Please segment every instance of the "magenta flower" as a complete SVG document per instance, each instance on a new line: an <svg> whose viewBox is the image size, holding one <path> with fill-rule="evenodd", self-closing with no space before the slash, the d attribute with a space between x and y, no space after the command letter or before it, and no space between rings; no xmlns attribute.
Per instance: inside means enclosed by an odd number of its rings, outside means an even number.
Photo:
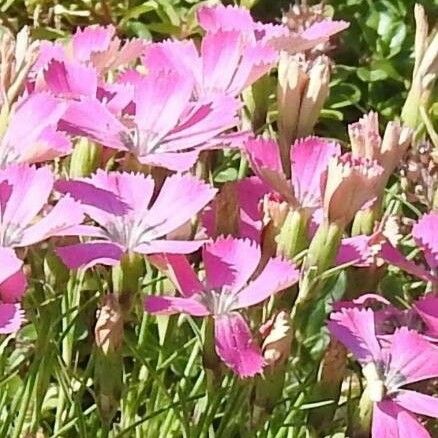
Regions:
<svg viewBox="0 0 438 438"><path fill-rule="evenodd" d="M213 99L192 100L194 83L191 77L168 69L162 70L158 68L150 70L146 76L127 71L113 94L107 86L106 92L100 100L93 97L71 103L63 117L62 127L72 134L86 136L105 146L119 150L129 152L136 156L141 163L159 166L178 171L187 170L194 164L201 150L233 142L222 135L228 130L236 126L238 122L237 113L239 104L233 97L217 96ZM133 110L121 112L122 107L121 102ZM132 91L131 105L126 101Z"/></svg>
<svg viewBox="0 0 438 438"><path fill-rule="evenodd" d="M166 179L156 199L151 202L156 187L152 177L141 174L112 172L108 173L99 169L92 177L72 181L58 181L56 187L61 192L68 193L75 199L81 202L86 213L97 225L81 226L80 235L97 238L89 242L76 244L57 248L57 252L68 267L73 269L83 266L89 267L98 263L115 265L126 250L143 254L165 253L189 253L195 251L202 245L203 241L190 241L174 240L169 236L193 217L214 197L216 190L190 175L174 175Z"/></svg>
<svg viewBox="0 0 438 438"><path fill-rule="evenodd" d="M75 235L77 225L82 222L84 215L80 204L68 196L61 198L40 220L34 221L46 205L54 184L54 176L48 167L37 168L25 165L12 165L0 170L0 247L13 248L29 246L44 240L52 236Z"/></svg>
<svg viewBox="0 0 438 438"><path fill-rule="evenodd" d="M375 328L374 314L371 309L346 308L332 314L328 326L331 334L350 349L361 365L364 376L367 382L366 390L369 398L373 403L373 413L372 436L376 438L385 437L431 437L413 414L418 414L433 417L438 417L438 399L428 395L404 388L404 386L427 379L436 378L438 374L438 348L426 340L419 334L404 327L397 329L390 338L381 339L376 335Z"/></svg>
<svg viewBox="0 0 438 438"><path fill-rule="evenodd" d="M296 141L290 148L290 155L282 160L279 146L274 140L266 140L261 138L249 140L245 146L253 171L269 186L278 193L294 208L301 208L313 211L322 206L322 200L327 171L330 159L340 155L340 148L338 144L316 137L309 137L304 139ZM290 170L291 180L286 176ZM287 173L282 161L288 167Z"/></svg>
<svg viewBox="0 0 438 438"><path fill-rule="evenodd" d="M20 327L24 318L24 314L19 303L27 285L26 279L22 271L23 262L17 258L13 250L0 247L0 261L2 267L0 277L0 334L6 334L15 333Z"/></svg>
<svg viewBox="0 0 438 438"><path fill-rule="evenodd" d="M260 246L248 240L229 238L221 238L213 243L206 245L203 250L203 260L205 271L205 280L200 280L184 258L178 257L170 257L166 260L170 267L174 281L183 297L167 296L151 296L146 298L145 308L148 312L160 314L186 313L195 316L203 316L212 315L214 319L216 351L225 364L241 377L249 377L261 372L263 367L263 358L260 349L253 340L247 323L238 310L260 303L271 296L295 283L300 275L294 266L278 257L269 259L263 269L258 269L261 258Z"/></svg>
<svg viewBox="0 0 438 438"><path fill-rule="evenodd" d="M57 129L57 125L66 109L65 103L46 93L35 93L20 99L11 113L6 130L0 137L0 168L12 163L35 163L45 161L68 154L71 150L71 143L67 136Z"/></svg>

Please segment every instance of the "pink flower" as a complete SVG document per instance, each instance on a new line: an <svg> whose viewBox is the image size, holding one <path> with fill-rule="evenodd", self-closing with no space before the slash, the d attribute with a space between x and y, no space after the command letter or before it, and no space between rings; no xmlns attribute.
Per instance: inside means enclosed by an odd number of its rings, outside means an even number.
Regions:
<svg viewBox="0 0 438 438"><path fill-rule="evenodd" d="M371 309L350 308L333 313L328 324L331 334L352 351L354 355L361 365L364 376L367 382L366 390L369 398L373 403L373 413L372 436L376 438L385 436L399 438L406 436L419 437L431 437L416 418L414 414L438 417L438 399L428 395L404 388L404 386L427 379L436 378L438 374L438 348L426 340L419 334L404 327L397 329L391 337L383 342L376 334L375 327L374 314Z"/></svg>
<svg viewBox="0 0 438 438"><path fill-rule="evenodd" d="M117 264L125 250L143 254L165 253L189 253L195 251L202 245L203 241L190 241L172 240L168 235L186 223L195 215L214 197L215 189L189 175L175 175L166 179L156 199L151 202L156 187L152 177L141 174L112 172L107 173L99 169L92 177L78 180L57 182L56 189L64 193L68 193L75 199L81 202L86 213L97 225L83 226L79 231L81 235L98 238L92 241L58 248L57 252L69 268L77 268L83 266L92 266L98 263L112 265Z"/></svg>
<svg viewBox="0 0 438 438"><path fill-rule="evenodd" d="M75 235L76 226L82 222L84 216L80 204L67 196L62 198L40 220L34 221L46 205L54 184L54 176L48 167L37 168L25 165L12 165L0 170L0 247L10 248L25 247L42 241L52 236Z"/></svg>
<svg viewBox="0 0 438 438"><path fill-rule="evenodd" d="M163 68L171 66L185 76L193 78L195 86L195 94L198 99L218 94L224 94L230 96L237 96L246 88L268 72L276 64L278 57L276 51L265 42L246 38L245 33L237 29L224 30L219 28L216 32L208 33L203 37L199 52L193 41L167 41L150 45L147 49L143 60L146 68L159 65Z"/></svg>
<svg viewBox="0 0 438 438"><path fill-rule="evenodd" d="M156 68L149 71L147 75L134 74L129 72L122 76L113 94L109 88L100 100L93 97L71 103L63 118L63 128L73 134L87 136L91 139L108 147L132 153L141 163L159 166L178 171L188 170L195 162L201 150L229 143L235 140L226 138L223 134L238 124L237 113L240 104L233 98L221 95L211 99L192 101L194 83L192 78L174 70ZM131 90L132 87L131 111L124 110L122 103L127 105ZM122 86L129 87L124 90Z"/></svg>
<svg viewBox="0 0 438 438"><path fill-rule="evenodd" d="M78 28L73 36L66 44L45 42L41 45L39 57L34 69L38 70L47 66L49 62L53 59L60 61L76 60L84 65L93 67L101 73L130 63L139 58L142 54L146 45L145 41L140 39L127 40L123 45L120 40L115 34L116 30L114 26L102 26L94 25L80 29Z"/></svg>
<svg viewBox="0 0 438 438"><path fill-rule="evenodd" d="M263 269L258 269L262 253L258 245L248 240L228 238L221 238L213 243L206 245L203 250L203 259L205 271L205 280L199 280L195 272L182 257L168 257L167 262L171 269L173 279L183 297L163 296L151 296L146 299L145 308L149 312L163 314L185 313L195 316L203 316L212 315L214 319L216 351L225 364L241 377L249 377L261 372L263 367L263 358L260 349L253 340L247 323L238 310L260 303L271 296L295 283L298 279L299 273L294 266L278 257L269 259Z"/></svg>
<svg viewBox="0 0 438 438"><path fill-rule="evenodd" d="M250 140L244 145L253 170L261 179L295 208L309 209L313 211L322 206L322 198L329 162L332 157L337 157L340 153L340 148L337 144L318 137L308 137L294 143L290 149L289 156L282 159L278 144L272 140L267 140L260 138ZM291 179L287 178L290 173Z"/></svg>
<svg viewBox="0 0 438 438"><path fill-rule="evenodd" d="M67 136L56 128L66 109L66 104L47 93L35 93L20 99L13 108L12 112L9 116L8 124L4 134L0 136L0 168L12 163L35 163L50 160L68 154L71 150L71 143Z"/></svg>
<svg viewBox="0 0 438 438"><path fill-rule="evenodd" d="M21 298L24 293L27 286L27 281L21 269L23 264L16 256L13 250L0 247L0 262L2 267L0 277L0 334L6 334L15 333L20 327L24 319L24 314L19 303Z"/></svg>

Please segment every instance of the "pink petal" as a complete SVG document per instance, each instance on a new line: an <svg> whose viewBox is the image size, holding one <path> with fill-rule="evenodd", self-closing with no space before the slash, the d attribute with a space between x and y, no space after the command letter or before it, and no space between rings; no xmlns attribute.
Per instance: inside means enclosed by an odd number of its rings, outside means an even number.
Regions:
<svg viewBox="0 0 438 438"><path fill-rule="evenodd" d="M22 165L11 165L0 171L0 181L9 186L10 190L7 199L2 200L4 204L1 222L4 226L11 224L25 228L41 210L47 201L52 189L54 177L49 167L44 167L36 168L32 166Z"/></svg>
<svg viewBox="0 0 438 438"><path fill-rule="evenodd" d="M2 268L0 272L0 301L8 303L15 303L21 299L27 287L27 280L22 270L23 262L18 258L13 250L8 248L0 247L0 263Z"/></svg>
<svg viewBox="0 0 438 438"><path fill-rule="evenodd" d="M424 427L408 412L403 409L393 402L388 400L387 400L374 404L373 412L372 431L372 438L379 438L384 437L393 438L430 438L430 436Z"/></svg>
<svg viewBox="0 0 438 438"><path fill-rule="evenodd" d="M56 248L56 252L66 266L71 269L85 268L89 268L97 264L102 264L112 266L117 264L121 259L123 252L121 248L115 244L104 242L96 242L82 243Z"/></svg>
<svg viewBox="0 0 438 438"><path fill-rule="evenodd" d="M213 96L215 98L199 100L188 105L178 124L167 136L162 142L159 152L173 152L186 150L193 147L209 149L228 146L235 141L233 137L227 138L223 132L234 127L238 124L237 112L240 107L239 103L235 98L228 96Z"/></svg>
<svg viewBox="0 0 438 438"><path fill-rule="evenodd" d="M156 153L142 157L138 157L138 160L143 164L148 164L153 166L162 167L174 171L179 172L183 172L188 170L195 165L199 155L199 151L192 151L188 152L176 152L160 153Z"/></svg>
<svg viewBox="0 0 438 438"><path fill-rule="evenodd" d="M91 55L96 52L102 52L108 49L111 41L115 34L115 28L112 26L102 26L92 25L94 26L89 26L82 29L78 29L73 36L72 41L74 56L78 61L87 61L91 60Z"/></svg>
<svg viewBox="0 0 438 438"><path fill-rule="evenodd" d="M20 304L0 303L0 334L9 334L17 332L20 328L24 320L24 313L21 309Z"/></svg>
<svg viewBox="0 0 438 438"><path fill-rule="evenodd" d="M238 303L236 308L248 307L259 303L273 295L289 287L297 282L300 274L298 269L290 262L277 257L270 259L260 274L251 282L242 291L238 293Z"/></svg>
<svg viewBox="0 0 438 438"><path fill-rule="evenodd" d="M70 138L64 133L58 130L54 127L47 127L41 134L36 143L31 147L24 151L19 162L32 164L50 160L67 155L72 151L72 144Z"/></svg>
<svg viewBox="0 0 438 438"><path fill-rule="evenodd" d="M154 231L156 237L160 237L173 231L194 217L206 204L212 200L217 190L204 183L191 175L186 174L184 175L174 175L166 179L154 203L151 207L148 214L148 225L155 226ZM168 212L171 205L172 211Z"/></svg>
<svg viewBox="0 0 438 438"><path fill-rule="evenodd" d="M54 60L52 60L44 72L44 77L46 84L50 91L56 95L60 95L64 97L80 97L82 96L95 97L97 89L97 73L95 69L78 63L70 62L61 62Z"/></svg>
<svg viewBox="0 0 438 438"><path fill-rule="evenodd" d="M91 206L113 215L123 215L128 213L132 209L125 201L120 198L119 194L112 191L113 187L110 183L107 188L103 183L100 187L93 184L93 180L88 179L87 181L69 180L71 181L60 180L55 183L55 189L61 193L68 194L85 206ZM145 198L148 194L148 192L144 192Z"/></svg>
<svg viewBox="0 0 438 438"><path fill-rule="evenodd" d="M341 245L338 250L336 258L336 265L341 265L350 263L356 266L364 267L369 266L373 263L373 257L374 255L370 241L372 237L365 235L360 235L342 239Z"/></svg>
<svg viewBox="0 0 438 438"><path fill-rule="evenodd" d="M263 358L260 349L252 339L252 335L246 322L242 316L237 312L233 312L228 314L219 315L215 317L215 334L216 352L226 365L234 371L240 378L251 377L262 372L263 366Z"/></svg>
<svg viewBox="0 0 438 438"><path fill-rule="evenodd" d="M427 296L415 302L414 307L416 311L420 316L426 325L427 327L427 333L429 336L438 337L438 297L434 296Z"/></svg>
<svg viewBox="0 0 438 438"><path fill-rule="evenodd" d="M202 91L206 94L224 93L234 96L240 94L243 90L269 71L277 59L277 54L271 47L262 42L252 43L246 42L239 31L224 31L220 30L214 33L209 33L203 38L201 48L201 54L203 62L203 75L204 79Z"/></svg>
<svg viewBox="0 0 438 438"><path fill-rule="evenodd" d="M187 297L191 296L195 293L201 292L204 288L202 284L199 280L194 270L191 266L186 257L182 255L172 254L164 254L162 255L149 256L149 261L150 261L161 270L164 271L183 296Z"/></svg>
<svg viewBox="0 0 438 438"><path fill-rule="evenodd" d="M424 267L413 262L407 259L398 249L393 246L388 242L385 242L381 248L380 257L388 263L398 267L408 273L426 281L437 281Z"/></svg>
<svg viewBox="0 0 438 438"><path fill-rule="evenodd" d="M198 9L197 14L199 25L205 30L212 33L222 30L228 31L232 30L236 30L244 32L254 32L254 26L255 24L248 9L241 7L230 5L226 6L219 4L212 7L204 6Z"/></svg>
<svg viewBox="0 0 438 438"><path fill-rule="evenodd" d="M429 265L432 269L436 269L438 266L438 212L432 212L423 216L413 227L412 234L418 246L423 249L426 258Z"/></svg>
<svg viewBox="0 0 438 438"><path fill-rule="evenodd" d="M108 147L121 150L127 150L122 140L129 135L127 128L106 108L104 104L93 98L82 99L84 100L70 102L68 108L63 116L59 126L64 130L73 135L79 135L86 136L96 142Z"/></svg>
<svg viewBox="0 0 438 438"><path fill-rule="evenodd" d="M195 252L207 241L203 240L186 241L182 240L157 239L143 244L137 245L134 249L135 251L145 255L165 253L174 254L189 254Z"/></svg>
<svg viewBox="0 0 438 438"><path fill-rule="evenodd" d="M417 414L424 415L434 418L438 418L438 398L434 397L414 391L402 389L398 391L393 398L394 402L395 402L405 409L412 412Z"/></svg>
<svg viewBox="0 0 438 438"><path fill-rule="evenodd" d="M69 235L69 229L74 226L80 224L84 218L83 210L80 204L69 197L64 197L58 201L58 202L48 214L42 219L36 223L28 227L24 232L19 246L28 246L46 239L55 235Z"/></svg>
<svg viewBox="0 0 438 438"><path fill-rule="evenodd" d="M195 316L205 316L210 314L207 308L197 300L193 296L189 298L185 297L184 298L167 296L148 296L145 300L145 310L148 312L158 314L166 314L168 315L178 313L183 313Z"/></svg>
<svg viewBox="0 0 438 438"><path fill-rule="evenodd" d="M352 351L358 361L364 364L373 361L380 360L381 356L381 349L376 336L374 314L371 309L343 308L341 311L332 313L327 324L330 332L336 338Z"/></svg>
<svg viewBox="0 0 438 438"><path fill-rule="evenodd" d="M326 42L331 36L349 27L349 23L344 21L323 20L315 23L301 33L290 33L290 35L285 35L281 34L272 38L269 42L278 50L285 50L290 53L302 52L310 49L318 45L318 44Z"/></svg>
<svg viewBox="0 0 438 438"><path fill-rule="evenodd" d="M39 141L46 128L56 126L66 109L66 103L61 101L46 93L34 93L21 101L10 119L7 129L1 142L3 148L11 147L20 155L25 155L29 154L29 149L33 149L35 143Z"/></svg>
<svg viewBox="0 0 438 438"><path fill-rule="evenodd" d="M275 141L258 138L249 140L244 146L248 156L253 172L269 186L280 194L286 199L291 202L295 202L290 184L287 180L283 171L281 161L279 147Z"/></svg>
<svg viewBox="0 0 438 438"><path fill-rule="evenodd" d="M146 132L149 144L145 147L146 151L138 151L138 155L147 155L177 124L189 102L193 91L193 80L190 76L184 75L176 71L163 71L151 71L144 77L142 81L134 85L135 120L140 131Z"/></svg>
<svg viewBox="0 0 438 438"><path fill-rule="evenodd" d="M402 385L437 377L438 375L438 347L425 340L418 332L409 330L405 327L396 330L392 338L391 346L389 351L390 359L390 370L386 379L394 378Z"/></svg>
<svg viewBox="0 0 438 438"><path fill-rule="evenodd" d="M340 148L339 144L316 137L307 137L307 138L296 141L290 151L292 183L295 196L300 205L305 208L316 208L321 206L323 193L329 160L333 157L340 155Z"/></svg>
<svg viewBox="0 0 438 438"><path fill-rule="evenodd" d="M226 285L233 291L238 292L247 283L259 264L261 255L260 247L256 243L246 239L237 239L230 237L220 238L205 247L203 251L203 260L206 272L207 289L212 289L221 288Z"/></svg>

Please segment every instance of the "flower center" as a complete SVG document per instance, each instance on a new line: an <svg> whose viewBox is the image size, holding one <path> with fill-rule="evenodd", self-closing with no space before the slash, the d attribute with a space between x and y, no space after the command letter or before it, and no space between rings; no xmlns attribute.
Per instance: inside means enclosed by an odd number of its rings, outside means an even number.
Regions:
<svg viewBox="0 0 438 438"><path fill-rule="evenodd" d="M215 315L219 315L226 314L232 311L237 303L237 295L231 291L224 288L219 290L216 289L208 290L201 294L200 299L201 303L205 305L211 313Z"/></svg>

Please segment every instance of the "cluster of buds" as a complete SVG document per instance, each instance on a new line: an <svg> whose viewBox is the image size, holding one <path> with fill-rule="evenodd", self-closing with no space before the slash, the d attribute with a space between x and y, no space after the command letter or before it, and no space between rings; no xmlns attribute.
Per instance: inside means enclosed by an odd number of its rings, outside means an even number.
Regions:
<svg viewBox="0 0 438 438"><path fill-rule="evenodd" d="M311 134L319 116L320 112L329 93L330 71L330 62L328 57L322 55L310 60L303 54L292 55L282 52L278 67L278 86L277 93L279 142L281 147L283 167L287 169L287 160L290 145L295 139L304 137Z"/></svg>
<svg viewBox="0 0 438 438"><path fill-rule="evenodd" d="M419 144L416 148L412 148L409 152L406 160L400 170L403 189L407 196L408 202L419 202L431 209L436 209L438 206L438 198L437 194L438 186L438 159L437 152L428 141Z"/></svg>
<svg viewBox="0 0 438 438"><path fill-rule="evenodd" d="M10 32L6 31L0 36L0 103L2 107L11 105L23 91L28 74L37 56L38 43L30 41L29 29L25 26L15 37Z"/></svg>
<svg viewBox="0 0 438 438"><path fill-rule="evenodd" d="M438 32L432 30L429 34L429 27L424 7L416 3L414 11L416 24L415 47L414 53L415 57L415 62L411 86L409 93L402 110L402 119L409 127L417 128L421 121L421 110L427 110L430 104L432 92L438 75Z"/></svg>

